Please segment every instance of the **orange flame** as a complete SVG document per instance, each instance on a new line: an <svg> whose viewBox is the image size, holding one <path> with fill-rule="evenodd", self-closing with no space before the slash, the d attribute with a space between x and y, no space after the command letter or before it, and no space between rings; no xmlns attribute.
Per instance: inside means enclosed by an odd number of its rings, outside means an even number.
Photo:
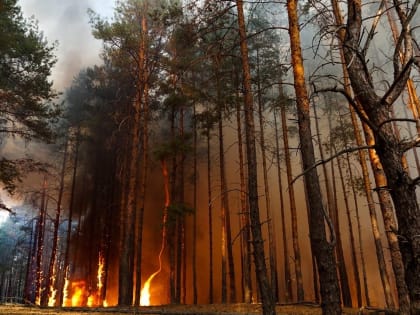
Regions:
<svg viewBox="0 0 420 315"><path fill-rule="evenodd" d="M151 275L145 283L141 292L140 301L140 305L145 306L150 306L150 296L151 298L150 289L151 283L154 277L160 273L162 269L162 255L165 247L166 235L167 214L167 210L170 204L169 185L169 180L167 167L165 159L162 159L161 162L162 172L164 179L165 202L165 206L163 215L163 219L162 240L161 249L158 256L159 264L159 269Z"/></svg>
<svg viewBox="0 0 420 315"><path fill-rule="evenodd" d="M75 307L76 306L83 306L86 295L86 285L85 281L81 280L83 281L77 281L72 283L72 286L73 294L71 298L71 306Z"/></svg>
<svg viewBox="0 0 420 315"><path fill-rule="evenodd" d="M69 306L69 290L70 282L66 272L65 282L63 290L63 297L62 306Z"/></svg>
<svg viewBox="0 0 420 315"><path fill-rule="evenodd" d="M55 288L56 276L56 268L54 264L53 270L53 274L51 277L51 282L49 290L49 294L48 305L50 307L54 307L56 303L56 301L57 289Z"/></svg>

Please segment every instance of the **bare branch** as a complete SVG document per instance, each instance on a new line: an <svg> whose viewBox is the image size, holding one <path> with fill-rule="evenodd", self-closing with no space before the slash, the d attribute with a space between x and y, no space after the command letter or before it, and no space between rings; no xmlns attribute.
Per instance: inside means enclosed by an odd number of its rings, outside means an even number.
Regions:
<svg viewBox="0 0 420 315"><path fill-rule="evenodd" d="M404 141L401 145L401 148L402 152L405 152L411 149L420 145L420 137L417 138L411 141L405 142Z"/></svg>
<svg viewBox="0 0 420 315"><path fill-rule="evenodd" d="M374 149L376 145L365 145L367 146L363 146L353 147L347 148L340 151L335 154L324 160L320 160L310 167L306 169L300 174L293 179L289 185L293 185L298 179L317 167L321 165L325 164L338 157L346 153L350 153L361 150L370 149Z"/></svg>
<svg viewBox="0 0 420 315"><path fill-rule="evenodd" d="M362 50L362 54L365 56L371 42L374 36L376 29L377 26L382 15L384 6L385 6L385 0L382 0L379 7L376 15L373 22L372 21L372 26L370 30L364 46Z"/></svg>
<svg viewBox="0 0 420 315"><path fill-rule="evenodd" d="M337 87L322 89L318 90L314 84L313 83L313 88L314 94L318 93L327 92L334 92L342 94L347 100L349 103L354 109L358 115L359 118L365 123L374 131L378 130L378 127L373 124L367 116L360 108L353 97L347 93L348 92L343 89L341 89Z"/></svg>
<svg viewBox="0 0 420 315"><path fill-rule="evenodd" d="M405 65L401 72L399 74L394 80L391 86L385 94L381 99L381 104L387 104L388 106L392 105L395 101L400 95L402 91L405 87L407 79L408 79L412 64L413 64L415 58L411 58Z"/></svg>

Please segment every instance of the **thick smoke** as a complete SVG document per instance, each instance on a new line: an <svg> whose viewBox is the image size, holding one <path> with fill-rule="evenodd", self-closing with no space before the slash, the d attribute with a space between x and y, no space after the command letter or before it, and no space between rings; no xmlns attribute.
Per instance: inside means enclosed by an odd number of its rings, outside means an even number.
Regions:
<svg viewBox="0 0 420 315"><path fill-rule="evenodd" d="M56 54L58 61L53 71L51 79L54 81L54 88L59 91L65 90L70 84L73 79L82 68L93 65L100 62L99 56L101 48L101 42L95 39L92 35L87 12L88 8L92 9L103 17L112 16L114 0L69 0L65 1L57 0L20 0L19 4L25 17L28 18L32 16L39 22L39 28L43 33L49 43L57 41L59 42Z"/></svg>

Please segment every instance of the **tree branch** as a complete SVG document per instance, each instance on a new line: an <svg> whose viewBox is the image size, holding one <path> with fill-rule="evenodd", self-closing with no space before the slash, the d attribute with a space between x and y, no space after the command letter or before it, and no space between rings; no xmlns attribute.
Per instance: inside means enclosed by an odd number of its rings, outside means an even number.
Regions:
<svg viewBox="0 0 420 315"><path fill-rule="evenodd" d="M351 147L340 151L335 154L324 160L320 160L310 167L306 169L300 174L293 179L290 183L290 185L293 185L298 179L317 167L321 165L325 164L338 157L346 153L349 153L361 150L370 149L375 149L375 145L367 145L365 146Z"/></svg>
<svg viewBox="0 0 420 315"><path fill-rule="evenodd" d="M347 93L344 89L341 89L336 87L317 90L315 84L313 84L313 88L314 94L318 93L327 92L334 92L342 94L347 100L351 106L352 106L358 115L359 118L370 127L373 131L377 131L378 127L374 125L363 111L361 111L358 105L352 96Z"/></svg>

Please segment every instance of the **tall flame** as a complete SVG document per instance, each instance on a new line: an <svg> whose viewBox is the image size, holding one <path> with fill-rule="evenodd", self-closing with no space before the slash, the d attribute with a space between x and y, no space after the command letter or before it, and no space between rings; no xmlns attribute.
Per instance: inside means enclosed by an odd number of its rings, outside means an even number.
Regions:
<svg viewBox="0 0 420 315"><path fill-rule="evenodd" d="M162 255L165 247L166 235L167 214L167 210L170 204L169 185L169 180L166 162L163 158L161 161L162 172L164 179L165 200L165 204L163 218L162 241L161 248L158 257L159 262L159 266L158 270L151 275L147 280L144 285L141 291L140 301L140 305L145 306L150 306L150 296L151 298L150 289L151 283L154 277L160 273L162 269Z"/></svg>
<svg viewBox="0 0 420 315"><path fill-rule="evenodd" d="M53 273L51 277L51 281L49 291L48 307L54 307L56 303L56 301L57 289L55 288L56 278L56 269L55 264L53 268Z"/></svg>
<svg viewBox="0 0 420 315"><path fill-rule="evenodd" d="M69 275L69 269L68 266L65 275L65 281L63 289L63 297L62 306L69 306L69 288L70 284Z"/></svg>

